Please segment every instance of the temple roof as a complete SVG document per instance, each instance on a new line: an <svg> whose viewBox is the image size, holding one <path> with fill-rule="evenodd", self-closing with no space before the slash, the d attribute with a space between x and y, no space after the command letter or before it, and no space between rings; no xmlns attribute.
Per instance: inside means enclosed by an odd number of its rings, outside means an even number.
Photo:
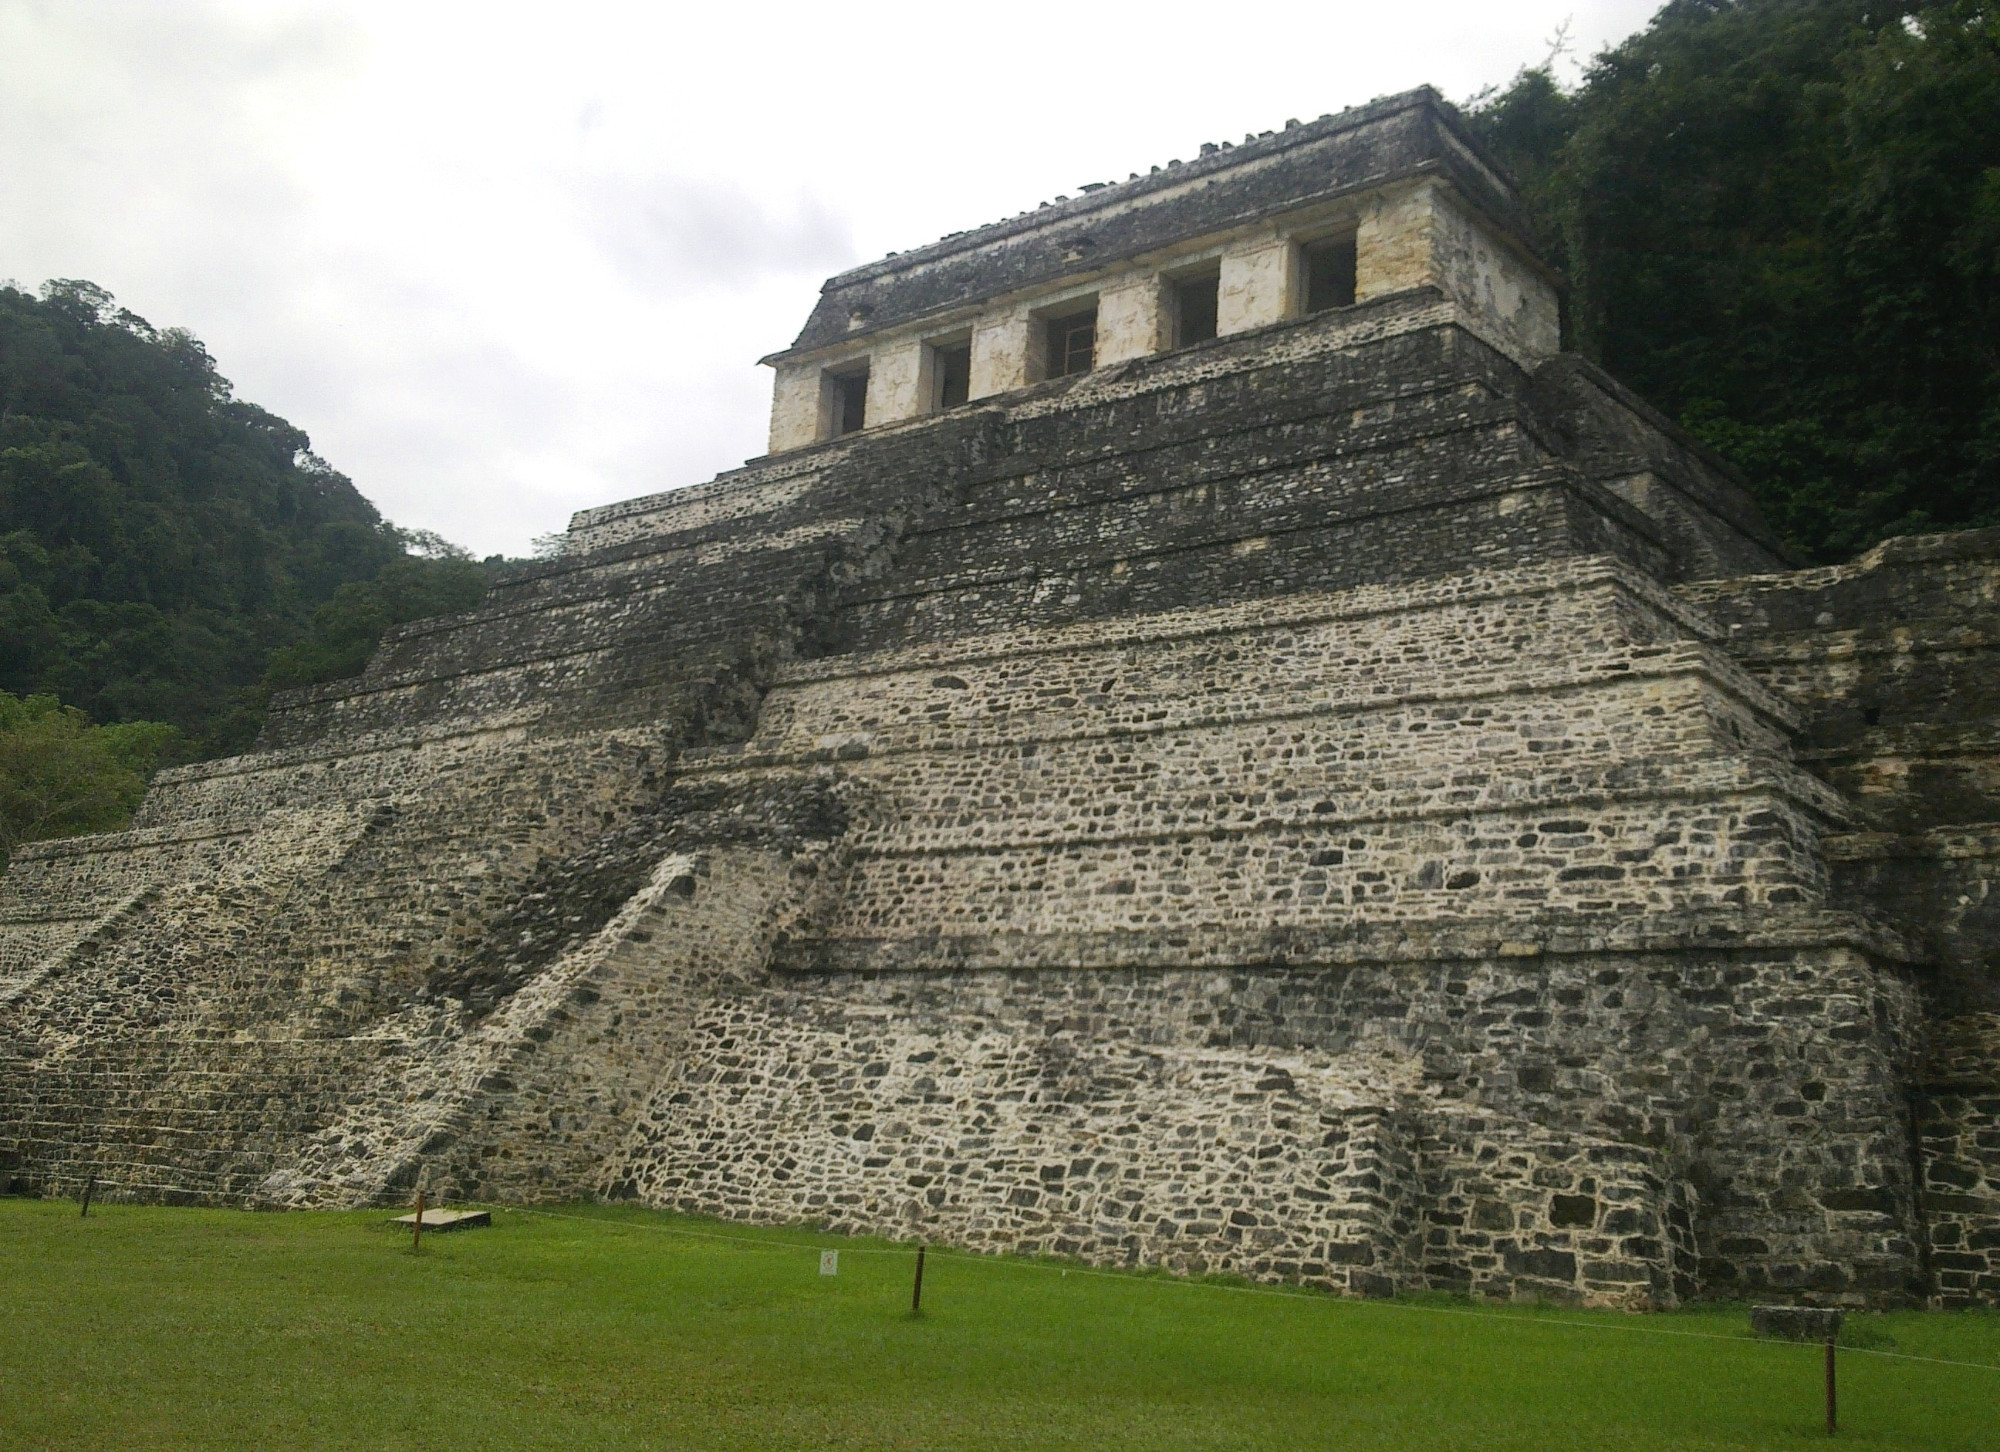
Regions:
<svg viewBox="0 0 2000 1452"><path fill-rule="evenodd" d="M1513 179L1474 135L1462 116L1432 88L1424 87L1245 139L1241 144L1205 144L1194 161L1174 161L1121 183L1091 184L1072 197L843 272L827 280L818 303L791 348L762 360L770 362L859 338L996 296L1077 276L1185 239L1213 234L1418 175L1441 175L1518 240L1524 236Z"/></svg>

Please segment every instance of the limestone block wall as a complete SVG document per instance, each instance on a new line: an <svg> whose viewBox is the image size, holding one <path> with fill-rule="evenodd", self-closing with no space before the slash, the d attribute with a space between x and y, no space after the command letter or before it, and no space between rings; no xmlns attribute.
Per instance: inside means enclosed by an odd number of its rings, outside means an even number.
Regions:
<svg viewBox="0 0 2000 1452"><path fill-rule="evenodd" d="M835 518L897 518L904 533L895 566L844 592L849 627L830 643L840 649L1129 611L1282 592L1451 573L1482 562L1572 553L1617 553L1667 576L1778 566L1736 481L1629 396L1595 393L1580 403L1576 368L1531 377L1482 335L1477 320L1436 290L1423 290L1058 381L998 405L909 422L769 460L711 484L579 514L571 536L576 552L720 540L731 525L795 539ZM1647 470L1679 511L1653 518L1609 488ZM1615 443L1601 442L1608 418L1624 423ZM1662 519L1679 542L1665 548Z"/></svg>
<svg viewBox="0 0 2000 1452"><path fill-rule="evenodd" d="M686 770L740 775L842 761L856 788L839 895L813 950L828 964L1063 961L1083 939L1170 930L1195 952L1247 951L1287 933L1294 949L1366 923L1491 915L1652 912L1819 902L1825 889L1815 843L1840 802L1784 758L1785 707L1701 640L1674 637L1703 627L1643 578L1601 561L1388 589L980 638L972 654L943 647L805 662L773 683L756 737L742 748L692 752Z"/></svg>
<svg viewBox="0 0 2000 1452"><path fill-rule="evenodd" d="M420 1184L462 1201L565 1199L596 1183L657 1084L671 1077L691 1022L719 979L741 976L761 963L780 899L800 869L786 854L669 853L653 863L645 881L603 928L543 970L485 1019L473 1019L449 1005L415 1003L377 1031L413 1045L411 1063L352 1092L339 1115L306 1140L255 1188L257 1203L290 1206L365 1204L403 1198Z"/></svg>
<svg viewBox="0 0 2000 1452"><path fill-rule="evenodd" d="M1345 589L1383 576L1413 578L1562 553L1613 553L1665 571L1667 561L1645 516L1565 470L1538 436L1519 370L1453 327L1368 339L1365 319L1292 326L1279 337L1232 339L1076 380L1013 406L997 421L983 461L962 474L956 498L908 520L894 570L842 595L837 648L851 650L1310 589ZM1424 315L1408 298L1384 311L1406 323Z"/></svg>
<svg viewBox="0 0 2000 1452"><path fill-rule="evenodd" d="M222 832L190 836L141 830L86 839L30 844L15 851L6 880L8 890L0 903L0 1005L13 1001L74 954L93 951L104 934L147 906L158 887L183 875L213 874L241 843L241 833Z"/></svg>
<svg viewBox="0 0 2000 1452"><path fill-rule="evenodd" d="M1685 585L1678 593L1718 619L1732 654L1801 712L1799 759L1853 803L1856 830L1828 844L1832 870L1844 896L1873 904L1910 934L1936 973L1930 991L1944 1014L2000 1009L2000 789L2000 687L1994 647L2000 639L2000 530L1890 541L1847 566Z"/></svg>
<svg viewBox="0 0 2000 1452"><path fill-rule="evenodd" d="M273 867L302 859L338 868L377 822L365 803L360 809L274 812L259 834L241 833L233 851L198 863L183 855L180 877L153 881L119 914L66 954L43 961L39 975L16 984L4 1047L17 1069L0 1078L0 1165L32 1169L29 1186L74 1188L93 1173L109 1188L165 1199L201 1199L224 1187L245 1163L282 1151L311 1119L311 1106L354 1070L354 1055L345 1043L234 1033L271 1006L274 984L241 974L220 982L214 965L240 948L246 921L280 921L299 906L294 883ZM139 878L158 865L138 852L132 875ZM141 954L148 972L132 971Z"/></svg>
<svg viewBox="0 0 2000 1452"><path fill-rule="evenodd" d="M731 987L698 1016L684 1067L647 1110L613 1179L652 1203L771 1222L801 1219L968 1245L1308 1281L1362 1293L1429 1286L1629 1305L1670 1304L1698 1282L1725 1293L1907 1298L1922 1288L1910 1226L1908 1132L1891 1070L1914 1003L1862 955L1826 948L1355 963L1342 969L1088 970L799 974Z"/></svg>
<svg viewBox="0 0 2000 1452"><path fill-rule="evenodd" d="M1401 1062L1370 1068L1352 1056L1206 1044L1180 1017L1199 1004L1212 1023L1221 1002L1177 974L984 974L748 983L701 1006L684 1068L647 1108L614 1172L614 1187L653 1203L761 1220L819 1219L844 1229L928 1236L983 1249L1081 1255L1094 1260L1316 1280L1346 1289L1384 1291L1409 1283L1417 1222L1410 1133L1393 1108Z"/></svg>
<svg viewBox="0 0 2000 1452"><path fill-rule="evenodd" d="M1709 628L1640 576L1600 561L967 641L799 665L774 682L752 741L688 754L685 781L827 776L852 810L818 905L773 945L774 980L735 983L702 1010L684 1068L657 1096L611 1185L684 1209L941 1235L962 1243L1316 1280L1350 1291L1426 1285L1659 1305L1695 1289L1860 1299L1921 1291L1901 1075L1916 1007L1892 938L1825 911L1812 843L1839 803L1782 759L1787 710L1702 641Z"/></svg>
<svg viewBox="0 0 2000 1452"><path fill-rule="evenodd" d="M1927 1054L1913 1077L1914 1129L1921 1175L1918 1209L1927 1243L1932 1296L1943 1305L1991 1304L2000 1293L1994 1253L2000 1246L2000 1199L1996 1199L2000 1062L1994 1051L1994 1011L2000 1004L2000 695L1995 687L1994 642L2000 639L2000 531L1890 541L1846 566L1683 586L1679 592L1723 623L1732 654L1796 705L1803 721L1799 757L1853 803L1858 829L1828 840L1825 851L1836 890L1848 901L1870 905L1909 936L1924 967L1920 979L1930 1016Z"/></svg>
<svg viewBox="0 0 2000 1452"><path fill-rule="evenodd" d="M1706 579L1767 574L1792 567L1785 550L1760 517L1745 481L1733 468L1599 368L1576 354L1551 357L1535 370L1533 389L1540 416L1559 439L1570 464L1640 509L1661 531L1675 555L1674 579Z"/></svg>
<svg viewBox="0 0 2000 1452"><path fill-rule="evenodd" d="M435 1004L456 963L487 948L487 923L549 850L655 794L659 742L608 737L539 740L500 730L278 753L183 769L155 787L136 835L142 844L228 842L228 852L181 856L174 876L156 877L154 856L114 838L85 839L35 875L0 883L0 915L19 917L23 890L62 899L62 864L75 864L83 882L123 873L141 888L131 907L66 956L44 958L32 980L18 980L0 1038L11 1071L0 1075L0 1152L12 1176L41 1189L71 1188L94 1173L107 1191L157 1198L239 1200L366 1085L397 1074L416 1041L392 1020L412 1004Z"/></svg>
<svg viewBox="0 0 2000 1452"><path fill-rule="evenodd" d="M580 518L572 548L553 561L521 569L498 582L477 610L392 631L362 676L280 697L259 747L270 749L450 722L531 722L537 731L651 725L693 739L741 737L753 728L763 675L813 642L843 583L869 579L890 567L904 519L950 493L958 477L979 455L989 424L977 414L936 421L927 431L828 449L806 471L787 463L730 485Z"/></svg>
<svg viewBox="0 0 2000 1452"><path fill-rule="evenodd" d="M1417 1285L1495 1299L1529 1296L1565 1296L1632 1309L1671 1306L1700 1292L1697 1224L1700 1206L1681 1161L1650 1146L1583 1135L1477 1110L1443 1116L1421 1145L1423 1229Z"/></svg>
<svg viewBox="0 0 2000 1452"><path fill-rule="evenodd" d="M263 745L278 748L457 719L608 725L667 720L691 736L749 734L763 677L790 654L870 648L1017 626L1361 584L1386 572L1404 579L1563 554L1612 553L1657 573L1680 573L1655 521L1566 464L1561 433L1546 426L1533 379L1469 331L1450 302L1416 293L1374 306L1055 384L1005 410L965 410L761 463L714 484L579 515L565 556L502 581L478 611L393 632L366 674L279 701ZM1734 539L1734 527L1716 513L1702 527Z"/></svg>
<svg viewBox="0 0 2000 1452"><path fill-rule="evenodd" d="M1927 1234L1935 1298L1943 1306L1993 1305L2000 1297L2000 1014L1962 1015L1932 1024L1918 1091L1916 1119L1923 1169L1919 1203Z"/></svg>

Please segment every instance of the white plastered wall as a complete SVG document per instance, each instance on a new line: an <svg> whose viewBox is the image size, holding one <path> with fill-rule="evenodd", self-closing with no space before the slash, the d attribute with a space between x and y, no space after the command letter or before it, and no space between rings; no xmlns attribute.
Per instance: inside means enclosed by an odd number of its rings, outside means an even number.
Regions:
<svg viewBox="0 0 2000 1452"><path fill-rule="evenodd" d="M1438 286L1484 323L1496 342L1524 361L1537 361L1560 349L1559 299L1552 284L1507 246L1449 187L1432 179L1387 190L1363 201L1356 237L1356 302L1361 302L1419 286Z"/></svg>
<svg viewBox="0 0 2000 1452"><path fill-rule="evenodd" d="M974 325L971 343L969 397L976 399L1025 387L1030 382L1031 346L1038 331L1026 306L1018 306L980 319Z"/></svg>
<svg viewBox="0 0 2000 1452"><path fill-rule="evenodd" d="M825 429L825 399L820 366L816 364L778 364L775 371L773 406L768 446L772 454L806 446L819 440Z"/></svg>
<svg viewBox="0 0 2000 1452"><path fill-rule="evenodd" d="M865 422L870 426L898 421L928 411L929 401L925 387L929 371L925 366L925 347L919 338L910 338L886 343L871 355Z"/></svg>
<svg viewBox="0 0 2000 1452"><path fill-rule="evenodd" d="M1294 273L1297 248L1287 236L1274 230L1244 240L1227 249L1221 257L1218 287L1217 332L1222 335L1244 332L1283 320L1294 312Z"/></svg>
<svg viewBox="0 0 2000 1452"><path fill-rule="evenodd" d="M1163 300L1166 287L1157 274L1149 270L1131 273L1109 282L1099 295L1094 362L1098 367L1159 352L1168 343L1164 335Z"/></svg>

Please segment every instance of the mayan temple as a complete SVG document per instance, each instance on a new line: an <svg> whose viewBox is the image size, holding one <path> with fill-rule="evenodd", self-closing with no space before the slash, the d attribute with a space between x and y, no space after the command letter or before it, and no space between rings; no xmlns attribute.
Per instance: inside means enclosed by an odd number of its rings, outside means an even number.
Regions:
<svg viewBox="0 0 2000 1452"><path fill-rule="evenodd" d="M130 831L21 849L0 886L0 1181L26 1192L286 1208L582 1198L1382 1294L1421 1288L1659 1308L1706 1296L1869 1304L2000 1304L2000 661L2000 531L1891 541L1843 567L1795 569L1732 469L1586 360L1561 352L1562 284L1525 243L1512 183L1450 107L1424 89L1220 147L833 277L776 372L769 453L711 481L578 513L559 556L505 574L478 609L394 630L362 676L278 698L254 752L161 773Z"/></svg>

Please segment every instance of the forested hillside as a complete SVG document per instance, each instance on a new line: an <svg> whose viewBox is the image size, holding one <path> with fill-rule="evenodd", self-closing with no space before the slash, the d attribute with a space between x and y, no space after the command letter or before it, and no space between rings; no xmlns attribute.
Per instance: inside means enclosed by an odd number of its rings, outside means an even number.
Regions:
<svg viewBox="0 0 2000 1452"><path fill-rule="evenodd" d="M1673 0L1644 31L1596 59L1573 94L1560 91L1543 68L1474 103L1473 116L1522 181L1545 254L1569 276L1568 339L1744 468L1772 521L1806 562L1837 562L1890 535L2000 523L2000 7L1988 0L1916 5L1857 0Z"/></svg>
<svg viewBox="0 0 2000 1452"><path fill-rule="evenodd" d="M311 453L305 432L234 395L201 343L181 330L154 328L87 282L46 284L40 297L0 287L0 692L54 696L100 724L153 720L177 727L183 753L210 754L241 749L254 739L269 688L353 674L390 621L466 607L484 590L484 571L439 542L399 532L341 475Z"/></svg>
<svg viewBox="0 0 2000 1452"><path fill-rule="evenodd" d="M255 740L271 690L357 674L389 624L469 607L484 593L486 569L437 539L395 530L347 480L311 453L305 432L234 395L201 343L181 330L157 330L87 282L49 282L38 296L0 286L0 868L18 842L122 826L158 764L242 750Z"/></svg>

